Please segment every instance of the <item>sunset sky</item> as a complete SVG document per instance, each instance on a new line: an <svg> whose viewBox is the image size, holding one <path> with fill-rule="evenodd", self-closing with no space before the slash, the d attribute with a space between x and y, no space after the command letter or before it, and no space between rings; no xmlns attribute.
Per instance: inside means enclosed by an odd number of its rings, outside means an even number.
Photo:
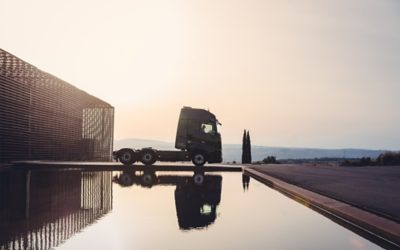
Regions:
<svg viewBox="0 0 400 250"><path fill-rule="evenodd" d="M34 1L0 0L0 47L28 62L112 104L115 108L115 139L138 138L174 141L179 111L182 106L205 108L216 114L223 125L220 129L224 143L241 143L243 129L250 129L253 145L334 148L351 147L400 150L400 0L317 0L313 1L223 0L125 0L103 1L95 0L77 1L38 0Z"/></svg>

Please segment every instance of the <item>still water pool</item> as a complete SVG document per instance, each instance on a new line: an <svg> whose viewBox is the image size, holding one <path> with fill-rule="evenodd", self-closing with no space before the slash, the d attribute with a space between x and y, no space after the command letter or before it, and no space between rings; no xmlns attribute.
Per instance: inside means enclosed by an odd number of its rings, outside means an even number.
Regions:
<svg viewBox="0 0 400 250"><path fill-rule="evenodd" d="M177 171L166 172L158 171L132 171L121 172L42 169L43 170L15 170L0 173L0 249L47 249L51 248L64 249L380 249L380 247L305 206L291 199L255 180L236 172L218 172L200 173Z"/></svg>

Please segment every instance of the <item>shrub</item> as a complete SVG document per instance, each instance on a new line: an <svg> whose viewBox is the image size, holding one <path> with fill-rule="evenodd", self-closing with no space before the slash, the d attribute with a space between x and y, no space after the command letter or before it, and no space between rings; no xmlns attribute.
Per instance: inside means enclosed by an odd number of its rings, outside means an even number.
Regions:
<svg viewBox="0 0 400 250"><path fill-rule="evenodd" d="M340 165L345 166L374 166L379 165L377 166L390 165L400 165L400 152L392 152L388 151L379 155L376 160L374 160L369 157L363 157L359 159L351 160L346 160Z"/></svg>
<svg viewBox="0 0 400 250"><path fill-rule="evenodd" d="M400 152L386 152L384 153L379 155L376 161L378 165L400 165Z"/></svg>
<svg viewBox="0 0 400 250"><path fill-rule="evenodd" d="M262 160L262 163L267 164L275 164L279 162L276 161L276 157L274 156L268 156Z"/></svg>

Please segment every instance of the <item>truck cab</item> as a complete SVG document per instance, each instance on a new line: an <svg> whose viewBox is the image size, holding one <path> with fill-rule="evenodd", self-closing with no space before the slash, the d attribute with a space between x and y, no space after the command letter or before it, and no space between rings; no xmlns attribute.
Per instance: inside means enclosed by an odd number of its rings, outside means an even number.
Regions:
<svg viewBox="0 0 400 250"><path fill-rule="evenodd" d="M199 162L203 161L202 157L206 158L209 163L218 163L222 161L221 146L221 136L218 132L217 125L220 124L216 118L215 115L208 111L201 109L196 109L188 107L181 108L178 125L175 144L175 148L189 152L189 154L193 156L197 154L197 159L192 160ZM204 154L202 156L198 154L200 153Z"/></svg>
<svg viewBox="0 0 400 250"><path fill-rule="evenodd" d="M211 163L218 163L222 162L222 155L221 136L218 132L217 125L221 125L217 120L215 115L208 111L203 109L197 109L189 107L183 107L180 112L175 142L175 148L179 150L159 150L152 148L145 148L137 150L129 148L124 148L113 152L114 158L126 165L129 165L137 161L141 162L145 165L151 165L158 161L167 161L171 162L182 161L192 161L195 166L203 166L206 162Z"/></svg>

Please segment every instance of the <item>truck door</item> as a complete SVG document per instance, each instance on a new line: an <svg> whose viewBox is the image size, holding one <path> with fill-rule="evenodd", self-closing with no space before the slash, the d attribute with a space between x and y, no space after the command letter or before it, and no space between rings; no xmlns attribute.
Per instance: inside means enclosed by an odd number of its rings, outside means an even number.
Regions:
<svg viewBox="0 0 400 250"><path fill-rule="evenodd" d="M200 130L202 134L202 138L207 147L209 152L211 152L217 150L218 150L218 146L220 141L220 137L217 131L217 127L215 123L213 122L202 122L200 126Z"/></svg>

